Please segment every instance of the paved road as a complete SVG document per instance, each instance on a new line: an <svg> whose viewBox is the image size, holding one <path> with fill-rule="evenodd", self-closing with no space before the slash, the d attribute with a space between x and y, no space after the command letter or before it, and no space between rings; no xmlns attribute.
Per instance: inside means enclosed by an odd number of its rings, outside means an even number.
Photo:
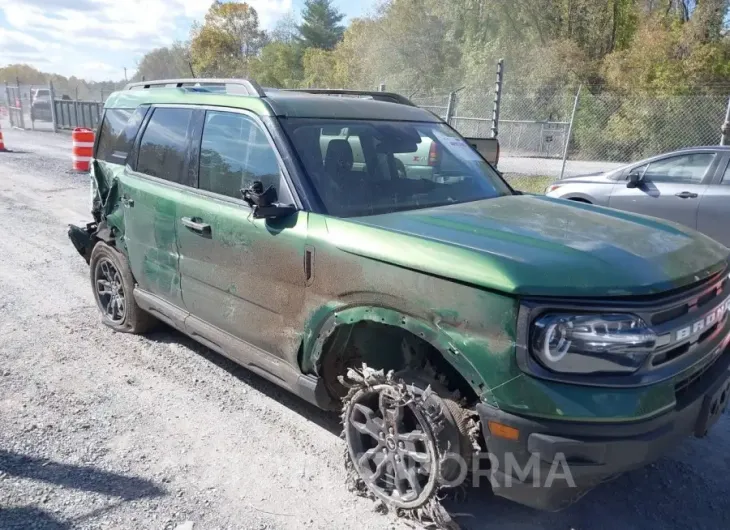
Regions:
<svg viewBox="0 0 730 530"><path fill-rule="evenodd" d="M407 528L391 515L379 514L371 501L355 497L345 489L338 418L315 409L174 331L163 329L145 337L116 334L99 324L89 285L87 267L65 238L65 224L85 218L88 184L85 177L69 173L68 137L5 130L8 146L20 152L0 155L0 218L4 219L0 242L0 528L96 528L171 529L190 521L196 530L221 528L282 529ZM624 476L591 492L577 505L561 513L540 513L493 497L489 489L467 490L465 500L445 502L466 529L663 529L730 528L730 418L725 415L705 440L688 440L655 465Z"/></svg>
<svg viewBox="0 0 730 530"><path fill-rule="evenodd" d="M557 179L561 175L562 160L558 159L535 158L523 157L512 157L505 155L500 157L498 168L504 173L518 175L551 176ZM625 165L624 163L608 162L576 161L566 161L565 177L608 171Z"/></svg>

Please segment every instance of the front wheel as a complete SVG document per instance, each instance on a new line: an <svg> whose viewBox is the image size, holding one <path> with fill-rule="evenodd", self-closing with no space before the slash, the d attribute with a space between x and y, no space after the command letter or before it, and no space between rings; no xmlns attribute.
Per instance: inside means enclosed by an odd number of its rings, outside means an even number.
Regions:
<svg viewBox="0 0 730 530"><path fill-rule="evenodd" d="M438 502L438 490L460 485L466 477L474 448L469 435L468 411L459 406L442 386L421 373L405 372L396 375L370 370L365 366L344 401L342 420L347 449L346 462L356 489L362 493L371 494L393 508L414 514L419 519L426 518L441 528L448 527L451 519Z"/></svg>
<svg viewBox="0 0 730 530"><path fill-rule="evenodd" d="M157 321L154 317L141 309L137 304L133 296L134 280L125 256L104 242L98 242L92 252L90 262L90 272L92 288L97 305L101 313L103 323L117 331L131 333L144 333L153 327Z"/></svg>

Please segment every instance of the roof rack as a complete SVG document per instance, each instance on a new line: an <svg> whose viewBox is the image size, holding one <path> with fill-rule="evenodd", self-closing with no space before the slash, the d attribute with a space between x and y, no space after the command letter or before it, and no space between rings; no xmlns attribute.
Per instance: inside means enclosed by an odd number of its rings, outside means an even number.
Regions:
<svg viewBox="0 0 730 530"><path fill-rule="evenodd" d="M316 89L275 89L284 92L295 92L315 94L328 95L351 96L368 96L375 100L397 103L415 107L416 105L407 98L399 94L390 92L372 91L347 90L343 89Z"/></svg>
<svg viewBox="0 0 730 530"><path fill-rule="evenodd" d="M266 95L262 88L254 81L243 79L205 78L192 78L188 79L175 79L146 81L130 83L125 86L125 90L145 89L156 88L203 88L207 86L212 86L223 87L228 94L237 95L248 95L252 96L265 97Z"/></svg>

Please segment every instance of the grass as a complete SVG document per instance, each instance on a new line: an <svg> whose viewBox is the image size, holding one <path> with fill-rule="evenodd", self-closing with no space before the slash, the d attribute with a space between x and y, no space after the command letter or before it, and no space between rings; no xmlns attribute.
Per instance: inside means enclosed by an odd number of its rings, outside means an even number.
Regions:
<svg viewBox="0 0 730 530"><path fill-rule="evenodd" d="M547 176L537 176L515 175L506 174L505 178L510 185L515 189L527 193L540 194L544 194L546 186L559 179L555 177Z"/></svg>

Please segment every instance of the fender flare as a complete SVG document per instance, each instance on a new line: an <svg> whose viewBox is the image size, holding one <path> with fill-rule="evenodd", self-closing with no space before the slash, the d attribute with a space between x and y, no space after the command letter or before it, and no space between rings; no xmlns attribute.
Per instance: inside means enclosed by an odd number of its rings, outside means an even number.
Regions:
<svg viewBox="0 0 730 530"><path fill-rule="evenodd" d="M457 347L449 335L438 326L438 321L431 322L395 308L372 305L357 305L353 306L342 306L334 309L325 317L314 340L305 341L302 352L301 367L304 373L311 371L317 372L325 344L339 326L369 321L392 326L405 330L422 339L437 350L443 357L464 379L481 399L489 390L485 381L471 362Z"/></svg>
<svg viewBox="0 0 730 530"><path fill-rule="evenodd" d="M567 195L561 198L565 200L569 200L575 202L581 202L589 204L597 204L588 197L582 194L578 193L572 193L574 194Z"/></svg>

